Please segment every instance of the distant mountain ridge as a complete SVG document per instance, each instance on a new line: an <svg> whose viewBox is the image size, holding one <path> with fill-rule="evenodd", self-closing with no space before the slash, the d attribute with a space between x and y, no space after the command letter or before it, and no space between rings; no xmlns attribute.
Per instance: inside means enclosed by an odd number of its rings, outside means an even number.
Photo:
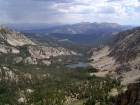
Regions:
<svg viewBox="0 0 140 105"><path fill-rule="evenodd" d="M104 35L105 34L111 33L117 31L115 32L121 31L132 28L132 26L128 25L124 26L126 25L120 25L116 23L110 23L104 22L100 23L96 22L92 23L88 22L80 22L82 23L78 23L70 25L68 24L69 25L55 26L50 28L34 30L27 30L27 32L34 32L44 34L60 33L65 34L96 34L100 32L98 31L103 31Z"/></svg>
<svg viewBox="0 0 140 105"><path fill-rule="evenodd" d="M127 25L120 25L116 23L110 23L104 22L100 23L94 22L95 23L85 22L80 22L82 23L71 24L73 25L67 24L68 25L57 26L49 28L40 29L32 30L24 30L21 32L30 33L34 33L45 34L50 35L57 38L66 39L70 40L70 41L82 44L98 44L105 43L111 41L118 32L133 28L133 26Z"/></svg>
<svg viewBox="0 0 140 105"><path fill-rule="evenodd" d="M3 24L6 26L14 30L19 30L17 31L26 30L30 30L37 29L41 29L45 27L46 28L50 28L51 27L63 25L62 23L56 23L58 22L54 23L49 23L51 24L47 23L9 23Z"/></svg>

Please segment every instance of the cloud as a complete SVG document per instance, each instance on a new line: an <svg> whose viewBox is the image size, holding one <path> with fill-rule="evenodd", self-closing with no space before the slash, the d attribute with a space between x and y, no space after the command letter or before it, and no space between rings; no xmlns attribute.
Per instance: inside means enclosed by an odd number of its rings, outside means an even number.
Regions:
<svg viewBox="0 0 140 105"><path fill-rule="evenodd" d="M71 0L32 0L33 1L44 2L48 2L61 3L71 3L73 1Z"/></svg>
<svg viewBox="0 0 140 105"><path fill-rule="evenodd" d="M106 0L109 2L121 2L123 0Z"/></svg>
<svg viewBox="0 0 140 105"><path fill-rule="evenodd" d="M132 23L133 24L138 23L137 20L140 19L140 4L139 0L0 0L0 22L23 23L36 23L43 22L47 23L56 22L66 22L68 23L84 21L88 21L92 22L96 21L100 22L101 21L106 21L110 22L110 21L114 22L118 22L122 24ZM124 22L124 20L127 20L127 23Z"/></svg>
<svg viewBox="0 0 140 105"><path fill-rule="evenodd" d="M103 14L111 14L115 13L115 8L111 7L103 7L99 8L97 12Z"/></svg>

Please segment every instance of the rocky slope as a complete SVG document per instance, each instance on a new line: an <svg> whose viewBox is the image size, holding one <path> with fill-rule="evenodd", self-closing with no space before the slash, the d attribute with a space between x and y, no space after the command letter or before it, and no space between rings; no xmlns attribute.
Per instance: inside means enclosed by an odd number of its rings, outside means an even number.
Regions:
<svg viewBox="0 0 140 105"><path fill-rule="evenodd" d="M111 47L111 51L109 55L112 56L114 56L117 62L127 62L131 60L138 59L136 58L140 57L140 27L138 27L131 30L129 30L122 32L118 33L115 38L113 44L112 49Z"/></svg>
<svg viewBox="0 0 140 105"><path fill-rule="evenodd" d="M0 25L0 41L1 39L0 44L9 44L13 46L21 46L27 44L35 45L34 44L36 43L34 43L29 39L27 38L23 35L17 31L15 31L6 27L2 25Z"/></svg>
<svg viewBox="0 0 140 105"><path fill-rule="evenodd" d="M138 27L131 30L129 30L122 32L118 33L115 38L112 46L110 49L110 51L109 56L114 58L117 64L118 62L119 66L115 69L114 73L111 73L111 77L112 76L122 81L123 84L128 84L135 81L136 79L140 78L140 27Z"/></svg>
<svg viewBox="0 0 140 105"><path fill-rule="evenodd" d="M39 46L29 46L28 49L32 57L39 59L50 58L51 56L54 57L62 55L72 55L77 53L75 52L66 50L66 49L61 47L55 48L51 47Z"/></svg>
<svg viewBox="0 0 140 105"><path fill-rule="evenodd" d="M119 94L116 100L114 105L140 105L140 82L136 83L129 84L127 87L127 91L126 89L125 93L123 93Z"/></svg>
<svg viewBox="0 0 140 105"><path fill-rule="evenodd" d="M97 51L95 48L95 51L93 53L92 59L94 59L93 63L92 61L91 63L93 66L101 70L100 71L100 72L96 74L94 73L95 75L100 76L106 76L117 79L121 81L121 83L125 85L133 82L137 79L140 78L140 27L138 27L133 29L124 31L117 34L115 37L111 47L107 49L106 47L101 48L101 50Z"/></svg>
<svg viewBox="0 0 140 105"><path fill-rule="evenodd" d="M14 54L21 52L19 50L14 47L7 46L3 45L0 45L0 52L5 53L16 53Z"/></svg>
<svg viewBox="0 0 140 105"><path fill-rule="evenodd" d="M39 61L47 65L49 65L52 63L49 61L43 59L49 59L50 57L54 57L66 55L73 55L77 54L76 52L68 50L68 49L62 47L58 47L57 44L58 43L55 43L55 47L53 44L48 44L51 43L56 42L56 41L59 42L59 39L56 39L52 42L52 38L46 37L45 38L46 40L39 42L34 40L32 41L22 34L17 31L15 31L6 27L2 25L0 25L0 53L1 63L5 62L15 64L24 64L29 65L27 64L37 65ZM37 42L36 45L33 41ZM49 39L46 39L47 38ZM63 45L63 42L62 43ZM37 60L38 59L40 60Z"/></svg>

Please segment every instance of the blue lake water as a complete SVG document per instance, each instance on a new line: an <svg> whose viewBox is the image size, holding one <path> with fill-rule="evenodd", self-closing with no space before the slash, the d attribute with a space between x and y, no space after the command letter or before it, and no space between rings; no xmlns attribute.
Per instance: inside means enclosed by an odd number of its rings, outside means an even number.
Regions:
<svg viewBox="0 0 140 105"><path fill-rule="evenodd" d="M83 67L92 66L90 64L82 62L81 62L74 64L69 64L65 66L71 68Z"/></svg>

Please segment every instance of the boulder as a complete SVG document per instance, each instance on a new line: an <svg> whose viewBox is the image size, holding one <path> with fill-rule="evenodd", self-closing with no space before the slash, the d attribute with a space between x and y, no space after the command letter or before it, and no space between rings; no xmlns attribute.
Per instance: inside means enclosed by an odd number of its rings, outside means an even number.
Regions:
<svg viewBox="0 0 140 105"><path fill-rule="evenodd" d="M26 59L25 57L24 63L27 64L38 64L36 59L35 58L27 57Z"/></svg>

